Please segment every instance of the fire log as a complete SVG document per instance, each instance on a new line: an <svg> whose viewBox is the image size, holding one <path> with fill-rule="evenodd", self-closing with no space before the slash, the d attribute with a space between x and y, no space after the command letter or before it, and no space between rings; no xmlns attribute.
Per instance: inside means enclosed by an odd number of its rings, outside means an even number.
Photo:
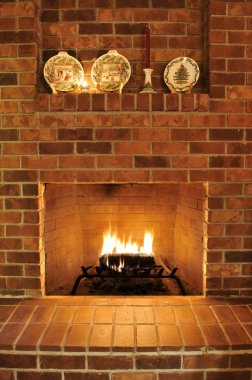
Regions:
<svg viewBox="0 0 252 380"><path fill-rule="evenodd" d="M155 265L155 261L154 256L149 255L145 254L124 254L117 253L115 254L106 254L102 256L99 258L100 264L103 267L121 268L130 269L138 268L141 269L151 268Z"/></svg>

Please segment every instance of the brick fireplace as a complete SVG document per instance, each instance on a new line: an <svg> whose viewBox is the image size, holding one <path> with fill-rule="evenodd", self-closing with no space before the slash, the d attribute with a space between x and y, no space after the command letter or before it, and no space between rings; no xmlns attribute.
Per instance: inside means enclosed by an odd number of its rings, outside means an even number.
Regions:
<svg viewBox="0 0 252 380"><path fill-rule="evenodd" d="M143 94L107 94L59 95L39 94L36 99L37 112L30 114L2 114L2 165L3 193L1 250L2 260L2 294L39 296L42 290L40 280L43 274L43 198L42 189L45 184L55 183L59 184L128 183L207 184L208 209L206 214L205 291L205 295L251 295L251 263L250 185L249 152L250 147L249 136L249 113L219 113L208 111L218 104L235 107L236 103L244 107L250 101L242 100L210 100L207 94L157 94L152 96ZM3 100L3 104L12 102Z"/></svg>
<svg viewBox="0 0 252 380"><path fill-rule="evenodd" d="M251 295L252 231L251 227L252 205L251 167L252 163L252 111L251 70L252 6L250 1L148 0L65 0L17 1L0 1L0 163L1 167L0 234L0 282L1 304L0 333L1 348L0 361L0 378L17 380L41 378L45 379L158 380L216 380L229 378L251 380L251 307L248 299ZM200 260L201 274L199 297L96 298L45 297L45 240L49 228L45 221L45 194L48 189L105 186L166 186L170 192L182 188L180 195L195 204L196 189L204 189L196 209L202 211ZM42 71L44 62L60 50L66 50L82 62L91 89L89 94L51 94L43 79ZM90 72L93 61L109 49L116 49L131 61L133 75L121 94L114 93L98 94L92 87ZM191 93L171 94L161 78L167 62L178 56L189 56L198 62L201 72L200 80ZM148 22L151 32L153 84L158 93L152 95L139 93L143 85L144 51L144 28ZM96 357L101 358L101 366L96 364ZM124 316L120 323L118 315Z"/></svg>
<svg viewBox="0 0 252 380"><path fill-rule="evenodd" d="M2 34L1 49L1 167L2 192L1 229L1 291L2 295L27 296L39 296L43 294L44 252L43 188L45 184L172 184L205 185L208 208L205 213L204 281L203 294L208 295L251 295L251 181L250 160L251 140L250 121L251 101L250 86L249 3L211 2L207 5L197 1L173 1L167 10L161 0L148 9L147 0L141 2L130 10L120 3L114 9L108 0L94 8L94 2L80 4L78 12L70 1L66 7L43 0L39 9L37 2L7 2L1 5ZM41 78L42 62L61 49L67 49L74 46L73 52L83 63L88 81L92 61L108 48L116 48L132 60L133 76L122 94L49 94ZM201 79L192 94L170 94L160 81L167 54L172 58L180 53L191 56L198 61L201 68ZM146 20L151 23L153 49L151 58L155 75L153 83L159 94L139 94L144 41L141 36ZM78 18L85 14L86 18L78 24ZM218 30L218 21L223 21L222 29ZM14 25L13 14L18 19L18 25ZM169 42L168 50L163 47L164 41ZM208 31L202 26L207 18ZM165 23L163 18L166 11L169 17ZM35 22L39 14L41 23ZM92 17L98 17L95 25ZM243 41L237 47L236 40ZM186 28L189 36L184 35Z"/></svg>

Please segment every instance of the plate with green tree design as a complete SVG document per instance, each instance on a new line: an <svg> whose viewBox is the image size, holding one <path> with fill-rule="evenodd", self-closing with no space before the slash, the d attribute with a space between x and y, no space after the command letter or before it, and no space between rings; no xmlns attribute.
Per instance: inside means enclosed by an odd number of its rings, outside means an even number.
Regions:
<svg viewBox="0 0 252 380"><path fill-rule="evenodd" d="M123 86L126 84L130 77L131 73L131 67L129 61L123 56L114 50L110 50L105 54L98 58L94 63L91 70L91 76L93 81L98 89L104 91L109 91L122 90Z"/></svg>
<svg viewBox="0 0 252 380"><path fill-rule="evenodd" d="M179 92L190 91L192 87L196 84L199 78L200 72L198 65L194 60L188 57L178 57L169 62L166 67L164 71L164 80L166 84L172 92Z"/></svg>

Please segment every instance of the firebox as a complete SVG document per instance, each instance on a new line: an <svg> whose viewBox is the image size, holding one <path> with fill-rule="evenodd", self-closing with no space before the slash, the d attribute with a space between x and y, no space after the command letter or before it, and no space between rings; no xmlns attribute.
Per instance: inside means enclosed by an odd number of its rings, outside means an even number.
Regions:
<svg viewBox="0 0 252 380"><path fill-rule="evenodd" d="M170 291L171 280L175 280L182 294L204 294L204 256L205 248L204 219L207 208L206 185L201 184L119 184L52 184L45 184L44 199L44 218L45 282L46 294L51 295L82 294L84 283L88 285L84 294L93 294L102 285L102 290L111 294L118 284L125 290L125 285L139 288L139 282L148 284L148 288L156 294L158 285L163 292ZM103 283L109 280L106 287ZM150 282L156 284L150 287Z"/></svg>

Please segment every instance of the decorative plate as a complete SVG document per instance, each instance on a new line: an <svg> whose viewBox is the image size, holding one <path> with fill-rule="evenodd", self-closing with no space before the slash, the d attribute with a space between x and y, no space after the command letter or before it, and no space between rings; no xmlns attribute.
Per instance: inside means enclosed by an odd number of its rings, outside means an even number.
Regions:
<svg viewBox="0 0 252 380"><path fill-rule="evenodd" d="M172 92L181 92L189 90L195 85L198 80L200 72L199 68L196 62L192 59L188 57L179 57L169 62L164 71L164 80L166 84Z"/></svg>
<svg viewBox="0 0 252 380"><path fill-rule="evenodd" d="M91 76L93 81L97 88L106 91L114 91L122 88L128 81L130 77L131 73L131 67L129 61L123 56L114 50L110 50L105 54L98 58L94 63L91 70Z"/></svg>
<svg viewBox="0 0 252 380"><path fill-rule="evenodd" d="M84 71L82 66L78 60L71 56L65 51L60 51L58 54L50 58L46 63L44 67L44 77L48 84L53 86L57 91L69 91L73 90L75 85L76 85L84 79Z"/></svg>

